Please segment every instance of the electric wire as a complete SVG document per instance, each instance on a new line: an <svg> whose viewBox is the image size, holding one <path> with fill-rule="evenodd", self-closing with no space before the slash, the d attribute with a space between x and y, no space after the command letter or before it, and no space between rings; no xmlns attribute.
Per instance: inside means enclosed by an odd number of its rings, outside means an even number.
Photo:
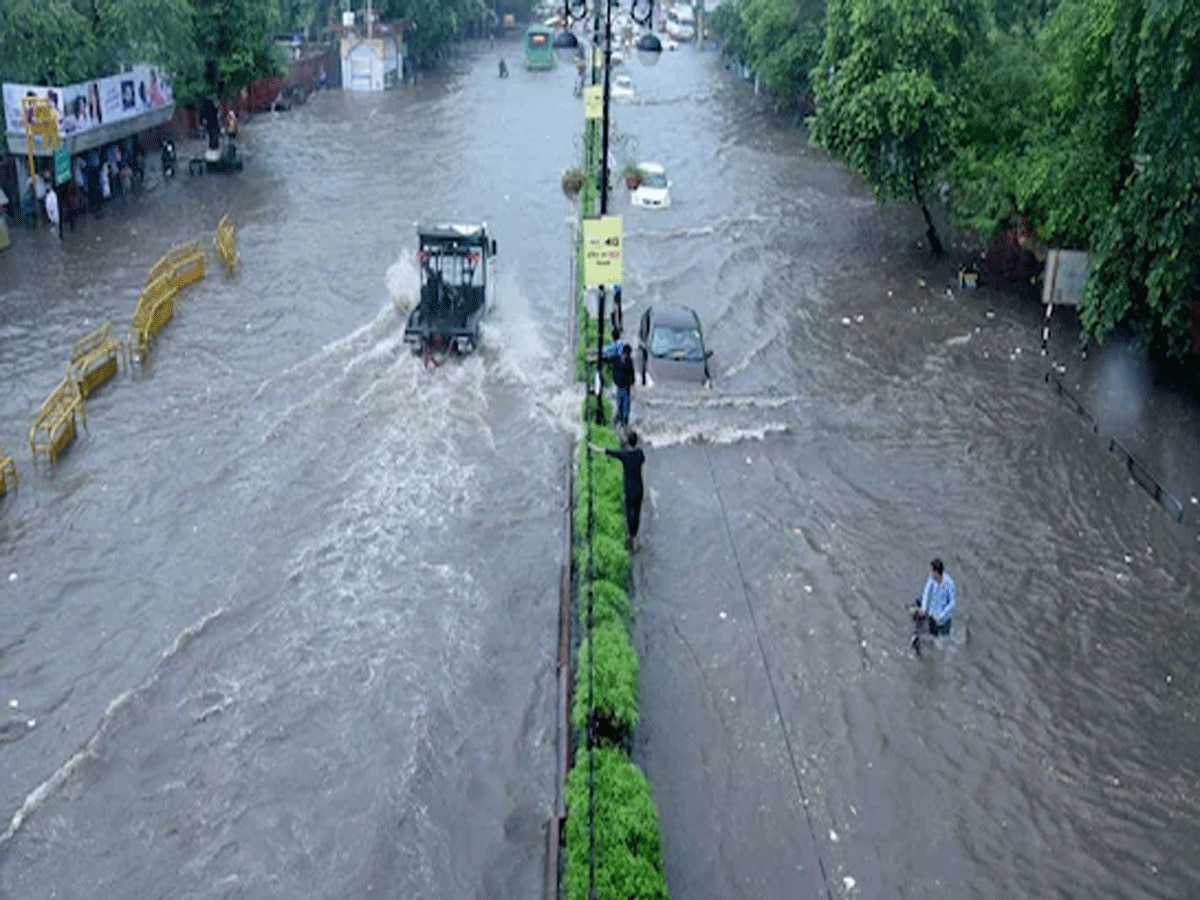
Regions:
<svg viewBox="0 0 1200 900"><path fill-rule="evenodd" d="M834 900L826 867L809 806L808 796L805 790L773 677L745 575L729 521L729 517L716 480L708 447L704 445L705 458L714 492L729 541L744 599L750 618L760 656L779 723L794 780L816 855L827 899Z"/></svg>

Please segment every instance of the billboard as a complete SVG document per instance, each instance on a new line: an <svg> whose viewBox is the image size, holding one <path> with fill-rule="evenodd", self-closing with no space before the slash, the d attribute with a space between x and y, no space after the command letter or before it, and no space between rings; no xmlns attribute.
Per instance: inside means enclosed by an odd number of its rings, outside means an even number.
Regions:
<svg viewBox="0 0 1200 900"><path fill-rule="evenodd" d="M58 111L60 138L65 138L172 104L173 96L169 76L159 68L142 65L120 74L62 87L52 87L16 84L3 84L3 95L6 133L23 135L22 98L32 96L48 98Z"/></svg>

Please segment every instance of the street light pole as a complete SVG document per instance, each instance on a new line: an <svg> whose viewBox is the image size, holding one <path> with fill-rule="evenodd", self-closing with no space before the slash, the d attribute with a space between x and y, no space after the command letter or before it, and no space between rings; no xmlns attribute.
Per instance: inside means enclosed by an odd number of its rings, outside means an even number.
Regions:
<svg viewBox="0 0 1200 900"><path fill-rule="evenodd" d="M592 85L596 85L597 73L602 78L601 149L599 164L594 171L598 173L600 200L599 214L602 219L608 214L610 135L611 70L612 46L612 6L620 4L621 0L594 0L594 17L592 49ZM603 359L607 285L597 285L597 365L595 418L596 424L604 424L603 399ZM587 0L564 0L562 20L564 28L554 39L555 50L568 54L579 51L578 40L570 30L571 21L583 21L587 12ZM650 31L638 41L638 55L646 65L653 65L662 53L661 41ZM654 0L631 0L630 16L636 24L652 28ZM596 50L601 49L601 73L596 72ZM620 316L619 293L614 289L614 301ZM594 140L587 142L589 147L594 146ZM599 7L603 3L603 18Z"/></svg>
<svg viewBox="0 0 1200 900"><path fill-rule="evenodd" d="M606 216L608 211L610 132L609 128L611 89L611 18L612 0L599 0L604 4L602 74L601 154L600 167L600 217ZM606 298L607 285L600 285L598 289L597 324L597 358L598 362L595 419L596 424L605 424L602 401L603 395L603 352L605 344Z"/></svg>

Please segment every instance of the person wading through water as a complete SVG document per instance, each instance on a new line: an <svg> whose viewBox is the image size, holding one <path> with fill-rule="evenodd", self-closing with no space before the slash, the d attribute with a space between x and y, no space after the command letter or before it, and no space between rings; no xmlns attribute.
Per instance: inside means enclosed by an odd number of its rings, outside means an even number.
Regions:
<svg viewBox="0 0 1200 900"><path fill-rule="evenodd" d="M640 522L640 514L643 495L642 469L645 462L645 454L638 445L638 435L634 430L624 433L622 448L615 450L588 443L593 452L604 454L621 462L624 470L624 496L625 514L628 537L628 546L631 552L636 552L638 548L637 538Z"/></svg>
<svg viewBox="0 0 1200 900"><path fill-rule="evenodd" d="M931 636L947 635L951 632L952 618L956 603L956 591L953 579L944 572L944 564L940 558L935 558L930 562L931 571L921 595L916 599L913 616L917 622L926 621Z"/></svg>

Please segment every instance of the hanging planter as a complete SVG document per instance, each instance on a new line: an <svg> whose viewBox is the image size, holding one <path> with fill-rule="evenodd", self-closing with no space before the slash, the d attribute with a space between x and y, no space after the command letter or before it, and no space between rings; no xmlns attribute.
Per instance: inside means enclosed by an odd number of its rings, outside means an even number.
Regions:
<svg viewBox="0 0 1200 900"><path fill-rule="evenodd" d="M584 172L576 166L563 171L561 178L561 186L564 193L567 197L574 199L580 192L584 186L585 178Z"/></svg>
<svg viewBox="0 0 1200 900"><path fill-rule="evenodd" d="M628 164L623 171L623 175L627 189L632 191L637 189L643 178L643 172L636 164Z"/></svg>

